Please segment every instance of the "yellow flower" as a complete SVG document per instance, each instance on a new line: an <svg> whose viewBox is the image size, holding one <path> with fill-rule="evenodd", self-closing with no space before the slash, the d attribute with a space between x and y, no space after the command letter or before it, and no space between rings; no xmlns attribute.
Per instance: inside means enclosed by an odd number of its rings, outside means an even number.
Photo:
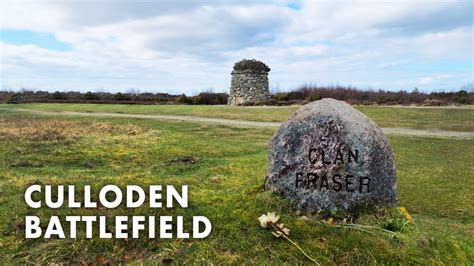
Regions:
<svg viewBox="0 0 474 266"><path fill-rule="evenodd" d="M327 220L327 224L333 224L334 221L332 217L331 217Z"/></svg>
<svg viewBox="0 0 474 266"><path fill-rule="evenodd" d="M406 219L411 223L412 223L412 218L410 214L406 213L405 216Z"/></svg>
<svg viewBox="0 0 474 266"><path fill-rule="evenodd" d="M412 217L411 216L408 212L405 207L401 207L399 208L401 215L402 213L405 217L405 219L411 223L413 223Z"/></svg>
<svg viewBox="0 0 474 266"><path fill-rule="evenodd" d="M260 221L261 228L267 228L269 223L277 224L275 223L279 220L280 216L278 216L274 213L276 212L268 212L267 215L263 214L257 219Z"/></svg>

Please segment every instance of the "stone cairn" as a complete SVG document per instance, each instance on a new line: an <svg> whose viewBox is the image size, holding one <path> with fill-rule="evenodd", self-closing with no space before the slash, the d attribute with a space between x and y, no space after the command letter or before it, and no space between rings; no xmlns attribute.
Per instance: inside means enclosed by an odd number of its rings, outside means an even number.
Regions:
<svg viewBox="0 0 474 266"><path fill-rule="evenodd" d="M252 60L244 59L234 64L233 70L231 74L232 75L230 93L228 100L228 105L251 105L261 103L270 100L268 73L270 69L267 65L260 61L253 59Z"/></svg>

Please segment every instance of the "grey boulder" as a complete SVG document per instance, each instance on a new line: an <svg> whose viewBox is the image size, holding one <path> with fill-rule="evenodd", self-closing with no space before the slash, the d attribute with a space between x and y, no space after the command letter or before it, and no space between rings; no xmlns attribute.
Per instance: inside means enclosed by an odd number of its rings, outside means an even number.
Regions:
<svg viewBox="0 0 474 266"><path fill-rule="evenodd" d="M296 210L309 211L329 210L342 211L364 206L391 206L396 204L396 174L394 160L391 148L380 127L366 116L345 102L326 98L303 106L287 121L276 131L269 146L269 165L268 174L265 184L265 188L286 197L295 203Z"/></svg>

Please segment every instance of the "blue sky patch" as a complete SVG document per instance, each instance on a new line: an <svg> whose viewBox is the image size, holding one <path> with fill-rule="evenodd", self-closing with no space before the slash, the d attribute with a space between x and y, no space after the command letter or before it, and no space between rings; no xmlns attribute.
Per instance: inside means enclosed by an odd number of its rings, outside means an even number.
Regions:
<svg viewBox="0 0 474 266"><path fill-rule="evenodd" d="M287 3L287 7L295 10L300 10L301 8L301 4L296 2L292 2L288 4Z"/></svg>
<svg viewBox="0 0 474 266"><path fill-rule="evenodd" d="M6 43L17 45L25 45L30 44L35 45L42 48L50 50L63 51L68 51L72 50L72 46L70 44L62 42L57 40L53 34L49 33L41 33L24 30L0 29L0 40Z"/></svg>

